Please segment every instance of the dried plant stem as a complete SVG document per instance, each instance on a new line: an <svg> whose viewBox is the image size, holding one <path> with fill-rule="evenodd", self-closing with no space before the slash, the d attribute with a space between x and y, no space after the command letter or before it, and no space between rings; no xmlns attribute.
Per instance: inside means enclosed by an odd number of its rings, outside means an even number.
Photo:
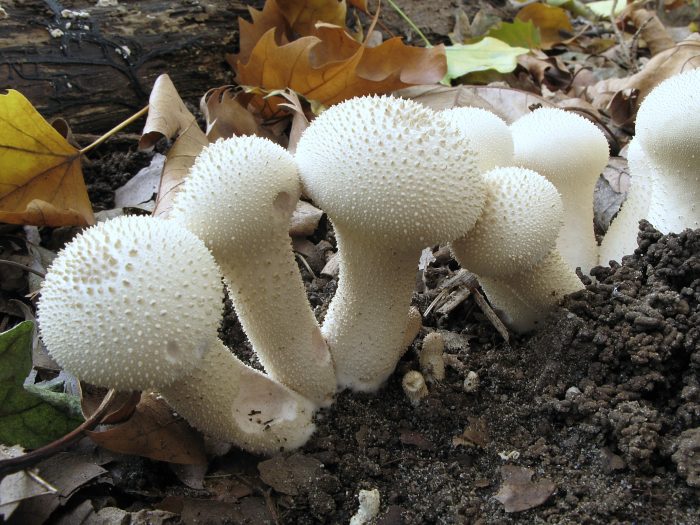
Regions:
<svg viewBox="0 0 700 525"><path fill-rule="evenodd" d="M104 142L113 135L122 129L145 115L149 111L149 106L146 106L107 132L90 144L79 150L80 155L84 154Z"/></svg>
<svg viewBox="0 0 700 525"><path fill-rule="evenodd" d="M403 11L393 0L386 0L389 5L397 12L416 33L423 41L426 47L430 48L432 45L428 39L416 25Z"/></svg>
<svg viewBox="0 0 700 525"><path fill-rule="evenodd" d="M0 259L0 263L5 265L15 267L34 274L42 278L45 278L45 273L34 269L26 265L13 261L8 260Z"/></svg>

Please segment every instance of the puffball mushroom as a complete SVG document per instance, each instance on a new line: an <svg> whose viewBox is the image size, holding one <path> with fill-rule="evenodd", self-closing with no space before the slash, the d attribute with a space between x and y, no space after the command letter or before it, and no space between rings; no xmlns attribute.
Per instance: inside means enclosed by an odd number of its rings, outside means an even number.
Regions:
<svg viewBox="0 0 700 525"><path fill-rule="evenodd" d="M315 428L311 420L315 407L313 403L261 373L251 369L234 357L217 337L217 327L221 320L223 295L219 270L208 249L195 235L171 222L153 217L120 217L85 230L62 250L52 264L44 281L38 307L40 332L50 354L62 366L83 380L100 386L122 390L158 389L175 410L203 432L255 452L270 453L303 445ZM251 420L251 414L262 412Z"/></svg>
<svg viewBox="0 0 700 525"><path fill-rule="evenodd" d="M483 173L499 166L510 166L513 162L514 148L511 132L506 122L490 111L475 107L457 107L444 110L440 112L461 130L469 139L474 150L478 152L479 157L477 163L479 171Z"/></svg>
<svg viewBox="0 0 700 525"><path fill-rule="evenodd" d="M693 69L666 79L650 92L643 101L637 113L635 141L639 141L641 147L648 158L652 169L653 185L647 218L661 233L679 232L686 228L700 228L700 69Z"/></svg>
<svg viewBox="0 0 700 525"><path fill-rule="evenodd" d="M220 140L206 147L197 158L175 199L170 219L195 233L211 250L222 271L237 315L250 342L266 371L270 376L321 405L329 405L336 390L335 374L331 357L307 298L306 293L294 256L288 231L292 214L300 195L300 183L294 159L286 150L268 140L253 136L245 136Z"/></svg>
<svg viewBox="0 0 700 525"><path fill-rule="evenodd" d="M296 157L305 191L330 218L334 225L340 262L339 284L322 327L333 357L340 386L363 391L375 391L392 372L405 347L402 343L407 325L407 316L421 249L427 246L449 241L467 232L480 214L485 192L476 163L477 156L466 137L444 117L413 101L382 96L353 98L325 111L306 129L297 146Z"/></svg>
<svg viewBox="0 0 700 525"><path fill-rule="evenodd" d="M525 332L534 328L558 302L563 295L581 289L583 285L569 266L563 261L556 248L556 239L562 223L563 205L554 185L532 170L514 167L495 168L483 175L487 186L487 197L483 212L472 230L451 244L454 256L460 265L479 276L479 281L492 304L500 311L506 323L517 332Z"/></svg>
<svg viewBox="0 0 700 525"><path fill-rule="evenodd" d="M621 261L622 257L633 253L637 246L637 236L639 228L639 221L648 217L650 205L650 199L653 194L654 173L648 158L641 147L639 140L633 139L629 145L627 153L628 166L631 176L631 183L626 197L621 208L610 225L601 243L599 250L599 264L608 265L611 260Z"/></svg>
<svg viewBox="0 0 700 525"><path fill-rule="evenodd" d="M559 191L563 203L564 223L557 239L557 246L561 255L573 269L580 267L585 274L598 263L598 249L593 228L593 194L596 183L609 158L609 148L605 136L592 122L574 113L555 108L540 108L520 118L510 126L514 145L514 165L533 170L547 178Z"/></svg>

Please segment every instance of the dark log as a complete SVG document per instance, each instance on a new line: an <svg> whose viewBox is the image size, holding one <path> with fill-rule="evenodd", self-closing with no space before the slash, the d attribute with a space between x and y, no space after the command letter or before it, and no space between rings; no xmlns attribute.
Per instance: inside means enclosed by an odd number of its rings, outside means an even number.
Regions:
<svg viewBox="0 0 700 525"><path fill-rule="evenodd" d="M169 74L184 100L196 104L206 89L233 82L233 73L225 61L225 53L236 51L238 43L238 16L248 16L246 6L261 7L263 1L225 0L155 0L107 2L103 1L3 0L6 17L0 13L0 89L13 88L23 93L46 118L61 117L67 119L75 132L103 133L145 105L155 78L162 73Z"/></svg>

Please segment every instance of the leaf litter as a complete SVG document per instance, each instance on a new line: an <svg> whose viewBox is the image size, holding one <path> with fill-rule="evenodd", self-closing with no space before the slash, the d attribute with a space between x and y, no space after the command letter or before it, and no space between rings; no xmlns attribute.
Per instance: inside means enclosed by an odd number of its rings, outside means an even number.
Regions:
<svg viewBox="0 0 700 525"><path fill-rule="evenodd" d="M535 509L558 516L579 517L578 501L588 505L585 518L606 522L611 515L622 521L630 517L590 485L588 495L574 484L580 463L594 465L597 446L584 441L590 425L610 434L608 444L619 453L616 471L636 488L612 491L618 501L635 502L635 490L659 491L659 484L639 476L644 467L624 446L626 433L611 428L619 419L599 395L593 424L583 416L584 399L574 403L579 412L565 404L564 386L580 379L583 393L587 378L575 375L591 361L615 368L606 361L595 361L586 327L570 328L579 321L563 315L552 319L549 330L531 340L515 339L513 348L499 344L495 328L482 317L473 297L468 297L452 311L428 315L427 326L469 334L465 343L447 349L451 369L444 384L436 386L422 408L407 407L396 381L391 380L381 399L343 394L320 424L319 432L299 454L261 461L236 452L213 461L234 461L222 478L208 478L201 468L208 462L204 440L189 441L184 430L170 431L179 419L150 395L123 411L111 424L97 431L107 447L129 454L196 465L172 468L181 483L200 493L195 497L170 494L162 484L149 493L163 498L146 517L107 505L101 508L85 499L63 517L96 516L109 520L165 522L178 514L182 520L254 520L258 522L346 520L356 511L356 501L345 487L369 489L378 484L386 501L384 516L399 516L403 523L421 523L438 519L489 516L507 523L506 515ZM609 24L585 18L585 9L573 2L551 2L517 6L508 20L487 8L460 17L469 26L445 48L418 54L437 60L423 78L410 76L412 64L404 64L413 83L431 85L406 88L402 93L437 108L471 104L489 109L510 122L540 105L587 104L625 139L625 128L642 97L655 85L680 68L695 67L699 52L693 35L669 48L667 35L637 10L624 15L653 56L646 64L631 52L638 73L631 75L615 61L639 42L588 35L585 28L598 27L617 37ZM266 2L262 12L250 9L254 23L242 22L240 55L228 59L247 88L216 87L200 102L206 126L204 132L167 77L155 84L142 146L150 148L163 139L172 141L160 185L156 214L166 215L169 202L196 155L211 139L253 132L285 143L285 128L293 118L301 124L336 99L381 89L402 78L400 58L377 69L363 64L373 52L385 62L388 54L411 58L403 43L371 47L344 30L344 2L338 2L314 23L313 9L324 2ZM462 70L456 87L435 86L440 57L463 54L478 65L479 59L462 50L470 45L489 41L482 36L530 52L499 68L500 54L483 59L487 75L478 78L479 67ZM271 56L281 64L293 50L302 58L300 71L276 67L291 78L305 71L312 81L334 59L344 60L345 68L334 82L303 86L268 76L260 61ZM37 512L35 502L50 501L34 518L52 512L81 490L68 483L57 489L61 495L28 488L29 514ZM670 452L658 447L646 456L683 504L672 512L682 513L691 497L663 465ZM334 280L302 270L312 302L323 311L334 289ZM427 306L452 270L437 258L424 269L433 281L416 297L419 305ZM564 337L577 342L579 355L562 357L560 366L532 366L520 353L537 363L540 346L556 354ZM322 252L329 231L324 219L315 220L301 232ZM120 486L118 475L102 473L84 476L86 486L95 478L136 500L141 488ZM486 380L477 393L466 396L461 387L467 371L477 369ZM223 326L228 342L242 349L245 338L231 313ZM159 464L145 459L130 472L145 482ZM646 238L671 252L673 244L645 229ZM610 479L585 473L582 482L606 487ZM416 366L414 348L400 365L400 371ZM570 471L553 484L552 464ZM574 301L576 319L585 319L589 310ZM346 438L356 434L358 421L365 421L362 441ZM498 79L495 85L464 85L481 78ZM359 11L378 14L362 1L350 1ZM587 6L606 14L613 6L597 2ZM644 373L625 362L619 366L631 375ZM585 74L608 69L607 79ZM485 490L500 503L483 503ZM606 288L592 285L591 294L606 294ZM217 487L217 479L237 480L223 484L229 492ZM505 456L522 465L499 465ZM125 456L115 455L109 463L118 466ZM568 436L559 438L554 429L567 429ZM619 271L620 282L627 284L624 266ZM585 455L576 456L576 443L585 448ZM680 244L691 247L694 241L685 236ZM537 404L527 404L529 394L536 395ZM568 369L567 359L582 361ZM292 87L287 98L277 91ZM402 491L416 499L411 502L401 496ZM323 59L312 61L312 49ZM386 402L396 413L386 414ZM439 483L451 483L446 492ZM515 388L524 385L527 395Z"/></svg>

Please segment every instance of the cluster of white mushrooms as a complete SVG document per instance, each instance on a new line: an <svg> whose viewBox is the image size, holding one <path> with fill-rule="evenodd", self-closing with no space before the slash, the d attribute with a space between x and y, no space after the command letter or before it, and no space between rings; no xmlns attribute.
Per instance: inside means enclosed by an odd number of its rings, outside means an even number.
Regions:
<svg viewBox="0 0 700 525"><path fill-rule="evenodd" d="M576 114L556 109L538 109L510 125L487 111L465 107L436 113L413 101L384 96L355 98L326 110L304 132L294 156L279 146L258 137L238 137L214 142L201 153L180 190L169 218L121 217L85 230L58 255L45 280L39 305L40 331L48 349L60 364L87 382L118 389L156 390L186 419L205 433L251 451L269 454L302 446L314 430L313 413L331 403L337 390L375 391L385 382L407 347L408 315L419 255L424 247L449 242L457 262L477 274L488 297L514 331L531 331L564 295L583 287L574 269L587 271L599 261L592 226L592 187L608 159L607 141L595 125ZM678 113L700 114L700 69L666 81L650 95L640 111L637 137L630 155L635 190L622 213L632 209L633 218L614 222L625 227L624 235L635 239L638 219L646 216L666 231L698 226L697 200L700 118L683 127ZM292 251L287 226L303 189L334 223L340 261L339 285L321 327L314 318ZM216 336L222 313L222 277L241 323L266 373L245 366ZM432 380L444 378L444 364L426 351L423 360ZM630 245L617 240L625 251L603 245L606 257L630 252ZM665 222L670 206L681 219Z"/></svg>

